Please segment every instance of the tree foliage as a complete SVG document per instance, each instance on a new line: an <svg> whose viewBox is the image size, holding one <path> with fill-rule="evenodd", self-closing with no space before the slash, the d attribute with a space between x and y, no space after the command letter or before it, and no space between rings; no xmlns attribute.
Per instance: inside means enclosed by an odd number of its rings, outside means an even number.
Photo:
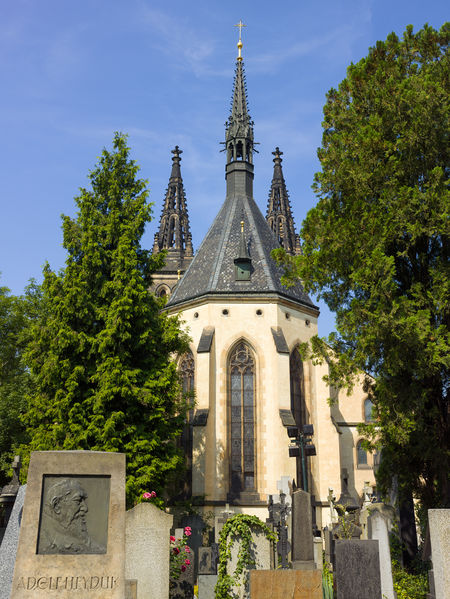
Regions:
<svg viewBox="0 0 450 599"><path fill-rule="evenodd" d="M125 136L116 133L112 152L103 150L98 164L90 174L91 190L83 189L75 200L79 210L75 219L63 215L63 245L67 251L66 267L60 273L53 272L47 264L44 269L43 293L46 306L45 315L33 326L26 356L35 380L26 421L31 439L30 450L93 450L125 452L127 456L127 498L129 504L150 487L161 492L167 475L179 467L182 461L173 439L180 433L184 416L176 365L171 356L185 350L186 340L179 328L178 320L161 312L162 302L148 292L152 273L162 265L160 256L155 258L140 247L140 239L151 216L151 207L147 202L146 181L137 178L138 166L130 158Z"/></svg>
<svg viewBox="0 0 450 599"><path fill-rule="evenodd" d="M374 379L367 379L367 390L375 406L376 422L363 427L369 441L383 447L383 459L379 479L386 487L395 473L401 483L411 487L427 507L449 505L449 423L448 394L450 290L449 277L449 63L448 44L450 27L447 22L439 32L428 26L416 33L408 26L401 40L393 33L370 49L367 57L348 68L347 75L338 88L329 90L324 111L323 140L318 152L322 171L316 174L313 187L319 202L308 214L302 226L303 255L293 259L277 250L277 259L286 264L286 281L301 277L307 289L323 299L336 314L336 332L329 339L333 354L324 342L316 338L313 343L313 354L330 359L330 383L350 385L356 368L369 373Z"/></svg>
<svg viewBox="0 0 450 599"><path fill-rule="evenodd" d="M30 389L31 381L30 374L24 363L23 356L30 324L36 317L40 309L40 289L33 280L27 288L23 296L13 296L7 287L0 287L0 445L0 489L7 481L12 459L19 446L27 441L26 431L21 419L22 415L26 412L26 396Z"/></svg>

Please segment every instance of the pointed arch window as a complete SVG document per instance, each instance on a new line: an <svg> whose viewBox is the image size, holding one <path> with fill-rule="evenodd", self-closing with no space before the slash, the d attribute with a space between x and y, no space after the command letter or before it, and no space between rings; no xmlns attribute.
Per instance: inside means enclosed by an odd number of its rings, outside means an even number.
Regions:
<svg viewBox="0 0 450 599"><path fill-rule="evenodd" d="M357 458L357 466L360 467L367 467L368 465L368 456L367 451L363 448L361 439L357 444L356 448Z"/></svg>
<svg viewBox="0 0 450 599"><path fill-rule="evenodd" d="M230 356L228 365L229 379L229 404L230 438L230 476L231 480L230 488L231 494L235 496L247 491L254 491L256 483L255 445L255 362L253 353L248 344L242 341L235 346Z"/></svg>
<svg viewBox="0 0 450 599"><path fill-rule="evenodd" d="M373 402L369 399L365 399L364 404L364 418L365 422L373 422L374 418L373 417L373 410L374 406Z"/></svg>

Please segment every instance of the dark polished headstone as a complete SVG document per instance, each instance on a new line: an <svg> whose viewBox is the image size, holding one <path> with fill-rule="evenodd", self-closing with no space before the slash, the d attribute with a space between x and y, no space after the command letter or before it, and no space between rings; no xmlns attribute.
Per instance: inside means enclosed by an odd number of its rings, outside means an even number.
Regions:
<svg viewBox="0 0 450 599"><path fill-rule="evenodd" d="M335 541L335 557L336 565L334 575L337 595L336 599L382 599L378 540L357 540L347 539Z"/></svg>
<svg viewBox="0 0 450 599"><path fill-rule="evenodd" d="M193 553L185 554L191 563L184 572L181 572L179 577L176 581L171 581L169 597L171 599L193 599L194 595L194 584L196 579L195 570L195 558Z"/></svg>
<svg viewBox="0 0 450 599"><path fill-rule="evenodd" d="M292 493L292 542L291 555L293 564L295 569L295 562L314 562L314 554L312 524L311 503L310 494L300 489Z"/></svg>

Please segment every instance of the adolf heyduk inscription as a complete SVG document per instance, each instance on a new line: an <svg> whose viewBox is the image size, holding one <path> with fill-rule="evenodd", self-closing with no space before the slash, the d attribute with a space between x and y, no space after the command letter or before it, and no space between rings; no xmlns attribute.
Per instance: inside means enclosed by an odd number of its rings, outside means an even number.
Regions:
<svg viewBox="0 0 450 599"><path fill-rule="evenodd" d="M88 597L94 599L123 599L125 595L125 454L83 451L51 451L47 452L33 452L31 456L20 534L10 599L41 599L52 596L63 599Z"/></svg>

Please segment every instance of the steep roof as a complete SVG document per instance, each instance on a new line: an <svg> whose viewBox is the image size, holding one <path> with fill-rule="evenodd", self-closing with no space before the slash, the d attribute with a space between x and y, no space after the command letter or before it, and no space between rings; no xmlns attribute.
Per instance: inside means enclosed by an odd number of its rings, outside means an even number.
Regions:
<svg viewBox="0 0 450 599"><path fill-rule="evenodd" d="M306 306L317 309L299 283L289 288L283 286L280 281L283 270L277 266L271 257L270 252L279 245L264 217L253 199L245 195L234 195L227 197L188 269L177 285L167 305L168 307L194 300L206 295L255 295L264 296L276 294ZM234 259L240 255L241 221L244 221L244 229L252 265L251 279L247 281L235 280Z"/></svg>

